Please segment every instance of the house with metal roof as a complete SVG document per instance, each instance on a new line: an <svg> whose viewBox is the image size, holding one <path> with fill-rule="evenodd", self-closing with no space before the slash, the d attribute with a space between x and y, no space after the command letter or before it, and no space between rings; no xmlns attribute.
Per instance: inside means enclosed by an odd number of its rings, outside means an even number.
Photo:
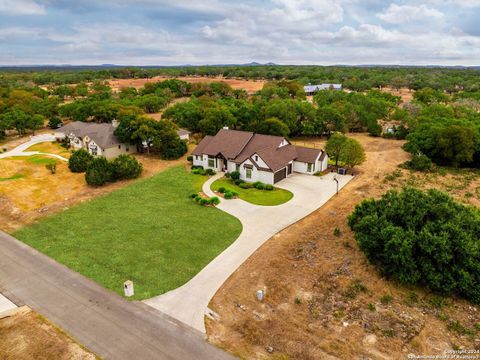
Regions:
<svg viewBox="0 0 480 360"><path fill-rule="evenodd" d="M325 152L319 149L306 148L293 145L284 137L259 134L251 132L225 129L220 130L215 136L207 136L201 141L193 152L193 165L230 173L234 171L238 171L242 180L249 182L261 181L267 184L274 184L289 176L294 172L309 174L313 174L319 171L324 171L328 165L328 157Z"/></svg>
<svg viewBox="0 0 480 360"><path fill-rule="evenodd" d="M342 84L335 84L323 83L325 84L313 85L308 85L304 86L304 91L307 96L309 96L313 95L317 92L323 90L342 90Z"/></svg>

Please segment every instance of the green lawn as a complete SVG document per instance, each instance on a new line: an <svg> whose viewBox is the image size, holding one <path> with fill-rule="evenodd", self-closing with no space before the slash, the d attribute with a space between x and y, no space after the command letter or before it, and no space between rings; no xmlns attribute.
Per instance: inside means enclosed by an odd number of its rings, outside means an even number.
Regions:
<svg viewBox="0 0 480 360"><path fill-rule="evenodd" d="M188 196L193 192L199 191L206 177L188 173L181 167L175 167L147 179L141 180L107 195L82 204L17 231L14 236L58 261L96 281L105 287L123 295L123 281L128 280L134 281L135 289L135 299L143 299L158 295L182 285L190 279L237 238L242 228L239 220L215 208L199 206Z"/></svg>
<svg viewBox="0 0 480 360"><path fill-rule="evenodd" d="M276 188L271 191L264 190L260 190L253 188L248 189L244 189L234 184L229 180L229 179L223 178L215 181L211 186L211 190L217 191L221 187L228 189L233 190L238 193L239 198L243 200L256 205L271 206L279 205L287 202L293 197L293 193L287 190Z"/></svg>

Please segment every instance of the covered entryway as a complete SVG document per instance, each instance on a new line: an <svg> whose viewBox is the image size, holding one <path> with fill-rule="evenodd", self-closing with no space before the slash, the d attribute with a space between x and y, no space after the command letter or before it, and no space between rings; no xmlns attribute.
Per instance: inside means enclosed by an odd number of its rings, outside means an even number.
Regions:
<svg viewBox="0 0 480 360"><path fill-rule="evenodd" d="M274 174L274 183L276 183L286 178L287 174L287 168L284 168L278 171Z"/></svg>

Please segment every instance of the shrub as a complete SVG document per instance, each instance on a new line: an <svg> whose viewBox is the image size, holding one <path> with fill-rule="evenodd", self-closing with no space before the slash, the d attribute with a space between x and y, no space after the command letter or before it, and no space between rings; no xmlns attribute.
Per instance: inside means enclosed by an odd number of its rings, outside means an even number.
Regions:
<svg viewBox="0 0 480 360"><path fill-rule="evenodd" d="M194 156L190 155L188 156L187 157L187 161L192 162L193 162L193 157Z"/></svg>
<svg viewBox="0 0 480 360"><path fill-rule="evenodd" d="M138 178L142 172L143 168L142 164L138 162L136 158L130 155L123 154L114 159L112 163L113 173L114 179L117 180L131 179Z"/></svg>
<svg viewBox="0 0 480 360"><path fill-rule="evenodd" d="M209 204L210 203L208 199L201 197L200 201L198 202L202 205L204 205L204 206Z"/></svg>
<svg viewBox="0 0 480 360"><path fill-rule="evenodd" d="M256 189L260 190L264 190L265 188L265 184L261 182L259 182L255 185L254 185Z"/></svg>
<svg viewBox="0 0 480 360"><path fill-rule="evenodd" d="M219 193L224 194L226 191L225 187L219 187L218 190Z"/></svg>
<svg viewBox="0 0 480 360"><path fill-rule="evenodd" d="M226 172L228 173L224 173L226 174L224 175L226 178L230 178L230 173Z"/></svg>
<svg viewBox="0 0 480 360"><path fill-rule="evenodd" d="M265 186L265 190L270 191L274 190L274 186L270 184L266 184Z"/></svg>
<svg viewBox="0 0 480 360"><path fill-rule="evenodd" d="M227 199L232 199L234 196L232 192L228 191L226 193L225 191L224 198Z"/></svg>
<svg viewBox="0 0 480 360"><path fill-rule="evenodd" d="M192 171L194 169L203 169L203 166L199 165L192 165L191 167Z"/></svg>
<svg viewBox="0 0 480 360"><path fill-rule="evenodd" d="M57 129L62 125L62 121L59 117L55 116L54 116L49 120L48 125L51 129Z"/></svg>
<svg viewBox="0 0 480 360"><path fill-rule="evenodd" d="M87 150L83 149L79 149L79 150L73 152L69 160L68 164L70 171L74 172L75 173L80 173L85 172L92 162L93 162L94 158Z"/></svg>
<svg viewBox="0 0 480 360"><path fill-rule="evenodd" d="M437 190L421 191L416 189L408 188L401 192L389 191L380 200L364 200L349 217L348 224L354 232L359 246L371 263L377 266L382 274L403 284L424 286L443 295L458 295L467 299L474 303L480 303L480 248L478 244L478 235L480 231L480 214L479 210L456 203L450 196Z"/></svg>
<svg viewBox="0 0 480 360"><path fill-rule="evenodd" d="M406 168L418 171L429 171L433 168L433 164L430 158L425 155L421 154L414 154L411 160L407 161L403 164L405 168Z"/></svg>
<svg viewBox="0 0 480 360"><path fill-rule="evenodd" d="M196 193L192 193L190 196L190 198L194 199L199 195Z"/></svg>
<svg viewBox="0 0 480 360"><path fill-rule="evenodd" d="M240 188L244 189L248 189L252 188L252 184L251 183L243 182L244 183L240 183L239 186Z"/></svg>
<svg viewBox="0 0 480 360"><path fill-rule="evenodd" d="M207 171L202 168L195 168L193 169L192 170L192 174L202 175L206 175Z"/></svg>
<svg viewBox="0 0 480 360"><path fill-rule="evenodd" d="M233 180L239 180L240 178L240 172L238 171L234 171L230 173L230 178Z"/></svg>
<svg viewBox="0 0 480 360"><path fill-rule="evenodd" d="M50 164L46 164L46 169L50 171L52 175L56 173L56 163L48 163Z"/></svg>
<svg viewBox="0 0 480 360"><path fill-rule="evenodd" d="M218 197L214 196L215 197L210 198L210 203L216 205L218 205L220 203L220 199Z"/></svg>
<svg viewBox="0 0 480 360"><path fill-rule="evenodd" d="M239 186L241 184L246 182L240 179L235 179L237 180L234 180L235 185Z"/></svg>
<svg viewBox="0 0 480 360"><path fill-rule="evenodd" d="M201 199L204 199L199 195L195 195L197 196L193 199L198 203L200 203Z"/></svg>
<svg viewBox="0 0 480 360"><path fill-rule="evenodd" d="M209 168L205 170L205 174L211 176L216 174L216 172L212 169Z"/></svg>
<svg viewBox="0 0 480 360"><path fill-rule="evenodd" d="M85 174L85 178L88 185L93 186L100 186L104 185L108 182L114 181L112 165L108 161L105 157L96 157L92 162L87 169Z"/></svg>

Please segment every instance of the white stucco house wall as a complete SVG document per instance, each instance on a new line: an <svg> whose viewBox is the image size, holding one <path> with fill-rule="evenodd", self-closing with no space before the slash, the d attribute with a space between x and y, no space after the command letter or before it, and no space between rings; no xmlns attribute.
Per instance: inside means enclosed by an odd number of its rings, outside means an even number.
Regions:
<svg viewBox="0 0 480 360"><path fill-rule="evenodd" d="M85 149L94 156L102 156L111 159L123 154L132 154L137 152L137 149L135 145L121 143L114 134L116 123L89 123L77 121L68 124L56 130L56 137L60 139L67 138L71 146L76 150L83 148Z"/></svg>
<svg viewBox="0 0 480 360"><path fill-rule="evenodd" d="M201 166L206 169L210 168L216 171L224 171L230 173L234 171L239 171L241 180L250 182L261 181L267 184L274 184L289 176L294 172L308 174L312 174L326 170L328 165L328 157L325 152L319 149L306 148L293 145L285 138L276 136L257 134L251 132L223 129L214 136L206 136L192 153L194 166Z"/></svg>

